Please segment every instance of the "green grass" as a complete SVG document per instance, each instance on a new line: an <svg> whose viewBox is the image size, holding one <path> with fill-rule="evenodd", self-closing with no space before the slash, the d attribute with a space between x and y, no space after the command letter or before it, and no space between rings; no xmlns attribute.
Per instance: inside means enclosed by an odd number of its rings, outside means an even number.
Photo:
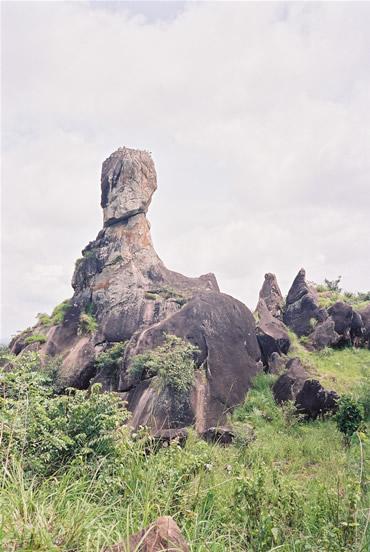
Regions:
<svg viewBox="0 0 370 552"><path fill-rule="evenodd" d="M239 435L255 433L255 439L238 439L235 445L224 447L206 444L191 430L184 450L175 443L156 452L151 446L145 428L132 435L126 429L117 427L112 441L104 454L96 448L100 441L90 440L72 460L66 460L51 474L32 468L27 447L8 445L0 483L0 549L5 551L100 552L104 547L123 540L130 534L148 525L160 515L173 515L183 532L192 552L271 552L275 550L286 552L364 552L369 549L370 541L366 523L370 511L369 497L370 447L368 438L353 436L351 446L346 448L333 418L307 423L294 417L288 404L283 410L274 403L271 388L276 376L260 374L243 404L233 414L231 420L237 427ZM61 399L49 397L44 385L32 369L28 372L23 362L18 380L6 375L13 394L22 389L22 401L15 411L7 409L10 418L0 417L1 424L14 423L16 434L21 428L32 431L32 439L39 439L38 423L42 429L50 409L57 417L59 430L67 433L73 430L73 439L85 439L87 430L94 423L104 435L105 413L114 407L112 401L105 405L105 395L92 394L95 403L82 402L80 395L62 398L67 412L74 413L75 418L58 418L57 410L48 408L48 401ZM323 378L337 368L337 352L314 365ZM350 368L340 385L352 387ZM50 442L50 434L45 434L45 443L42 439L37 446L42 447ZM351 362L355 375L361 370L357 362ZM308 358L302 346L298 342L299 353Z"/></svg>
<svg viewBox="0 0 370 552"><path fill-rule="evenodd" d="M33 334L25 339L24 343L28 345L31 344L35 343L39 343L41 344L46 342L47 338L45 335L41 334Z"/></svg>
<svg viewBox="0 0 370 552"><path fill-rule="evenodd" d="M335 349L327 348L321 351L313 352L308 351L293 333L289 331L289 335L292 344L289 352L289 356L294 357L299 357L310 374L321 382L324 386L334 390L340 394L349 392L358 395L361 391L366 383L370 381L370 350L366 349L359 349L351 347L340 349Z"/></svg>

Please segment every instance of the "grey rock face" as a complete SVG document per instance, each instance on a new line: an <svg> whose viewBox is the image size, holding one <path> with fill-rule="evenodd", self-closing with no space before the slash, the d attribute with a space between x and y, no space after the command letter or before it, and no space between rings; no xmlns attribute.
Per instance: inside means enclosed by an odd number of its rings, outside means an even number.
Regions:
<svg viewBox="0 0 370 552"><path fill-rule="evenodd" d="M335 324L333 319L330 317L324 321L316 325L313 331L310 335L310 343L315 350L320 350L326 347L334 346L339 342L340 338L339 334L335 330Z"/></svg>
<svg viewBox="0 0 370 552"><path fill-rule="evenodd" d="M334 412L337 408L337 401L340 397L333 391L326 391L318 381L311 378L298 358L293 358L287 364L287 371L278 378L273 387L273 391L274 397L277 403L281 404L289 400L294 402L298 412L302 414L308 419L315 419L319 416L329 412Z"/></svg>
<svg viewBox="0 0 370 552"><path fill-rule="evenodd" d="M319 308L315 291L307 284L305 278L306 274L303 267L298 273L288 293L284 316L284 323L294 331L299 337L304 336L308 336L313 330L315 323L324 321L327 317L327 313L325 309Z"/></svg>
<svg viewBox="0 0 370 552"><path fill-rule="evenodd" d="M187 425L194 422L198 432L204 432L206 428L224 423L226 414L243 401L252 379L259 369L257 363L260 357L260 352L255 334L253 316L245 305L230 296L216 292L198 292L182 309L158 323L136 334L130 342L121 369L119 387L119 391L128 391L128 406L134 413L133 426L147 425L157 428ZM172 334L189 341L200 350L196 360L197 367L195 381L189 400L189 409L172 413L168 409L148 385L148 381L133 382L127 374L127 370L133 356L152 349L163 343L165 334ZM142 398L145 392L146 398Z"/></svg>
<svg viewBox="0 0 370 552"><path fill-rule="evenodd" d="M364 344L368 346L369 350L370 348L370 305L369 305L359 312L360 313L363 325L363 338Z"/></svg>
<svg viewBox="0 0 370 552"><path fill-rule="evenodd" d="M259 299L262 299L272 316L281 320L283 319L284 300L281 292L275 275L271 273L266 273L265 275L263 284L259 294Z"/></svg>
<svg viewBox="0 0 370 552"><path fill-rule="evenodd" d="M148 209L152 196L157 187L156 173L153 161L149 153L144 151L136 150L123 147L114 152L103 164L101 179L101 205L103 209L104 217L104 225L107 226L127 219L139 213L146 213Z"/></svg>
<svg viewBox="0 0 370 552"><path fill-rule="evenodd" d="M264 299L260 298L256 309L257 319L256 332L262 355L262 360L265 366L269 367L270 359L273 353L285 354L289 351L290 345L290 340L287 329L283 322L278 318L274 317L271 312L267 307Z"/></svg>

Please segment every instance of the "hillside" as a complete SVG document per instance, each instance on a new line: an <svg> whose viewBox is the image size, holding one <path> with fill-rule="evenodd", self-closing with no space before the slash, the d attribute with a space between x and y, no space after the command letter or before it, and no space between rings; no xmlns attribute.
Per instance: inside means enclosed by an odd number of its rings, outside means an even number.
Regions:
<svg viewBox="0 0 370 552"><path fill-rule="evenodd" d="M0 540L3 551L86 552L158 552L162 550L223 551L361 552L369 549L370 387L370 293L345 293L339 288L340 278L318 285L307 280L305 270L300 268L285 298L273 273L265 274L254 314L240 300L221 292L214 273L191 277L167 269L154 249L146 215L158 183L154 163L149 152L124 147L114 151L102 165L101 196L103 227L77 260L72 280L73 296L55 307L51 314L39 313L36 324L16 335L0 357L0 452L2 463L0 499ZM176 533L176 543L170 539L170 531Z"/></svg>
<svg viewBox="0 0 370 552"><path fill-rule="evenodd" d="M115 426L125 414L111 395L95 395L88 400L82 395L56 396L59 409L64 409L63 418L55 417L51 427L49 416L54 395L50 391L50 375L33 371L38 361L32 352L21 361L13 358L14 372L2 373L2 390L7 389L7 398L2 400L2 457L3 465L0 498L2 528L1 537L3 550L78 551L99 551L147 525L160 515L172 515L176 521L193 551L281 550L286 551L366 551L369 546L369 492L370 444L364 433L353 436L351 446L347 448L333 418L305 422L298 419L291 407L279 408L273 400L271 386L277 375L259 374L243 405L236 410L231 420L236 430L236 440L229 446L205 443L192 431L183 449L174 441L168 448L158 448L149 442L146 430L141 427L134 435ZM369 415L369 385L370 351L350 349L312 354L296 343L296 351L310 366L315 375L342 393L351 393L365 404ZM78 412L73 421L83 427L72 427L67 423L68 413ZM99 442L97 435L102 428L106 441ZM96 434L85 435L91 423Z"/></svg>

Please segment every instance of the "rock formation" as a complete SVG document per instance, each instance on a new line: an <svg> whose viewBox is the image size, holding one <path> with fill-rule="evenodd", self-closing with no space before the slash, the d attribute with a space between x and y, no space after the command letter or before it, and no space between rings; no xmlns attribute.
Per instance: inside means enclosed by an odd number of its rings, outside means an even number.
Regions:
<svg viewBox="0 0 370 552"><path fill-rule="evenodd" d="M259 294L259 299L263 300L268 310L274 318L281 320L283 319L284 299L281 292L275 275L271 273L266 273L265 275L263 284Z"/></svg>
<svg viewBox="0 0 370 552"><path fill-rule="evenodd" d="M12 351L17 354L32 347L39 348L42 358L57 357L61 359L58 377L62 385L86 388L93 382L100 382L104 389L121 392L133 414L133 425L149 423L155 430L194 423L200 431L218 425L232 407L243 401L251 379L259 369L260 350L255 336L254 321L250 312L242 303L220 292L214 274L208 274L195 278L190 278L167 269L154 250L146 213L157 185L154 163L149 153L121 147L103 163L101 179L101 204L104 216L104 226L95 240L88 244L77 263L72 281L74 296L65 306L61 319L42 319L26 336L42 334L44 339L31 345L23 333L11 342ZM190 408L182 416L162 410L157 389L149 379L132 381L128 376L127 371L133 356L153 348L162 342L166 333L174 334L196 345L200 351L196 359L195 381L189 399ZM102 353L111 351L113 345L125 341L125 352L116 362L103 365L98 361Z"/></svg>
<svg viewBox="0 0 370 552"><path fill-rule="evenodd" d="M105 552L189 552L189 548L178 526L171 516L164 516L159 518L147 528L141 530L128 538L127 541L117 544L105 549Z"/></svg>
<svg viewBox="0 0 370 552"><path fill-rule="evenodd" d="M273 353L284 354L288 353L290 346L290 341L287 329L283 322L280 319L273 316L265 303L264 299L260 298L257 306L256 313L257 318L256 331L257 338L260 346L263 364L267 367L269 366L270 359Z"/></svg>
<svg viewBox="0 0 370 552"><path fill-rule="evenodd" d="M307 284L305 278L306 274L303 267L298 273L287 295L284 317L284 323L294 331L299 337L304 336L308 336L314 328L315 324L322 322L327 318L327 312L318 306L317 295L314 289Z"/></svg>
<svg viewBox="0 0 370 552"><path fill-rule="evenodd" d="M298 412L305 416L308 419L315 419L319 416L331 412L336 412L338 396L334 391L326 391L318 381L311 378L298 358L292 358L286 365L287 370L278 378L273 387L273 392L275 400L280 404L290 400L294 402Z"/></svg>

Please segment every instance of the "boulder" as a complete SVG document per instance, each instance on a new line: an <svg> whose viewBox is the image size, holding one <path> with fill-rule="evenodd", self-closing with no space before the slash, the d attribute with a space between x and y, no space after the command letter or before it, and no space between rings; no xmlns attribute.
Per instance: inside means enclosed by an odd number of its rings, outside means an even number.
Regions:
<svg viewBox="0 0 370 552"><path fill-rule="evenodd" d="M202 434L203 439L210 443L215 443L225 445L231 444L235 438L235 434L230 428L221 426L219 427L211 427L206 429Z"/></svg>
<svg viewBox="0 0 370 552"><path fill-rule="evenodd" d="M285 354L289 351L290 345L290 340L287 329L283 322L271 314L264 300L260 298L256 310L257 321L256 328L256 333L261 352L261 356L264 366L268 367L270 358L273 353Z"/></svg>
<svg viewBox="0 0 370 552"><path fill-rule="evenodd" d="M306 274L303 267L298 273L287 295L285 310L283 319L285 324L295 332L299 337L303 336L307 336L313 331L315 324L322 322L327 318L327 314L326 310L319 307L318 304L317 294L313 287L308 286L305 278Z"/></svg>
<svg viewBox="0 0 370 552"><path fill-rule="evenodd" d="M152 436L152 438L157 446L164 447L168 447L172 442L176 442L179 446L184 447L188 437L188 432L184 427L179 429L162 429L155 432Z"/></svg>
<svg viewBox="0 0 370 552"><path fill-rule="evenodd" d="M353 315L353 310L352 306L344 302L338 301L328 309L328 313L333 320L335 325L335 330L340 337L339 344L347 344L351 343L351 330Z"/></svg>
<svg viewBox="0 0 370 552"><path fill-rule="evenodd" d="M350 336L352 344L356 346L361 346L363 341L365 332L366 332L362 318L361 314L353 309L353 314L351 323L350 332Z"/></svg>
<svg viewBox="0 0 370 552"><path fill-rule="evenodd" d="M323 388L319 381L311 378L298 358L293 358L287 364L287 371L278 378L273 387L273 394L275 399L278 404L282 404L287 401L293 401L296 407L298 413L302 414L307 419L314 419L327 413L331 413L336 412L338 396L334 391L328 391Z"/></svg>
<svg viewBox="0 0 370 552"><path fill-rule="evenodd" d="M363 335L362 339L363 339L365 346L366 344L370 350L370 303L369 305L360 311L360 313L363 325Z"/></svg>
<svg viewBox="0 0 370 552"><path fill-rule="evenodd" d="M285 370L288 360L286 356L283 356L276 352L273 352L270 357L268 363L268 371L273 374L279 374L279 375Z"/></svg>
<svg viewBox="0 0 370 552"><path fill-rule="evenodd" d="M124 542L112 546L105 549L105 552L189 552L189 548L178 526L171 516L164 516L159 518L147 528L140 531L131 536Z"/></svg>
<svg viewBox="0 0 370 552"><path fill-rule="evenodd" d="M336 345L340 339L339 334L335 330L335 324L333 319L330 317L324 321L316 325L313 331L309 337L309 343L313 349L318 350L328 347Z"/></svg>
<svg viewBox="0 0 370 552"><path fill-rule="evenodd" d="M198 294L179 311L162 321L138 333L130 342L121 369L119 385L119 391L128 390L128 406L133 413L132 426L145 425L161 428L183 426L193 423L201 434L207 427L221 425L226 418L226 414L243 401L253 378L259 369L257 362L261 356L254 329L254 318L246 306L230 296L217 292L203 292ZM189 408L182 411L171 412L166 401L159 400L148 380L133 383L128 372L131 360L136 355L155 348L163 343L166 334L172 334L189 341L199 350L196 360L197 369L195 376L194 386L189 397Z"/></svg>
<svg viewBox="0 0 370 552"><path fill-rule="evenodd" d="M274 317L281 320L283 319L284 299L278 285L277 279L275 275L271 273L266 273L264 279L262 287L259 293L259 299L263 300L268 310L271 314Z"/></svg>

